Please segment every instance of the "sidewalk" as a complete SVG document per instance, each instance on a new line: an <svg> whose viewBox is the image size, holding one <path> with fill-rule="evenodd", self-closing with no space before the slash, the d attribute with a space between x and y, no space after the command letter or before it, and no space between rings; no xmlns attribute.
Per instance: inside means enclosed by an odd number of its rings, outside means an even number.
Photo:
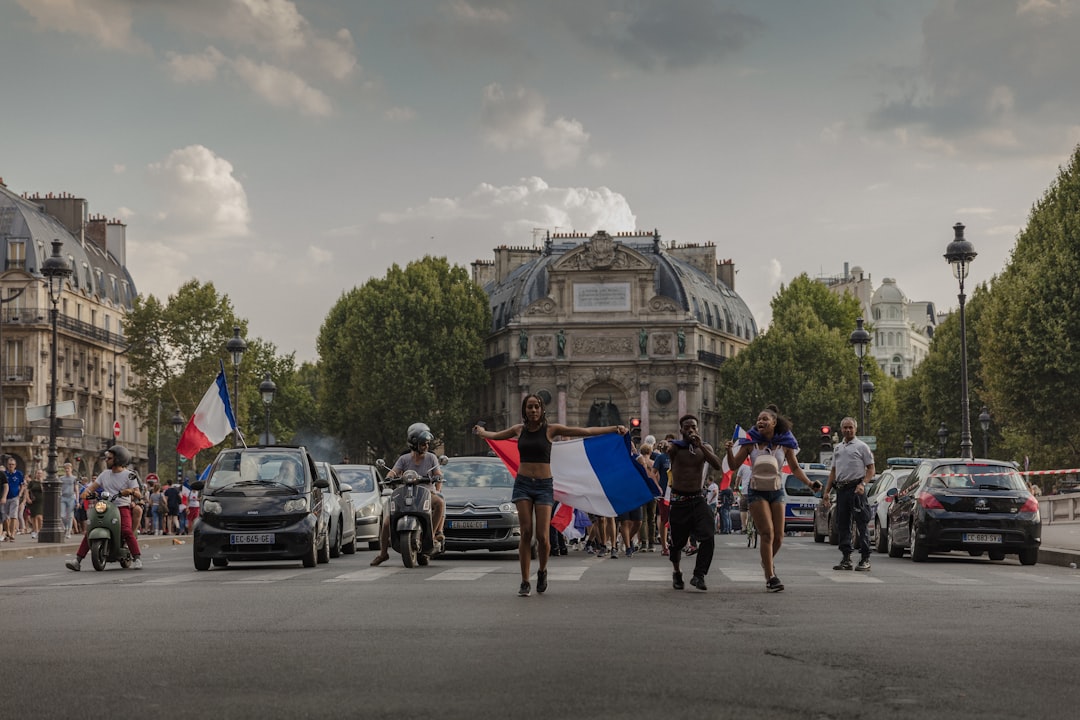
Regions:
<svg viewBox="0 0 1080 720"><path fill-rule="evenodd" d="M58 543L40 543L35 539L31 539L29 535L17 535L14 542L6 542L0 543L0 561L12 559L20 559L49 556L72 556L76 553L81 540L81 536L74 536L69 540ZM174 536L139 535L138 540L141 549L144 553L146 548L161 547L173 544ZM175 536L177 544L191 544L191 535Z"/></svg>

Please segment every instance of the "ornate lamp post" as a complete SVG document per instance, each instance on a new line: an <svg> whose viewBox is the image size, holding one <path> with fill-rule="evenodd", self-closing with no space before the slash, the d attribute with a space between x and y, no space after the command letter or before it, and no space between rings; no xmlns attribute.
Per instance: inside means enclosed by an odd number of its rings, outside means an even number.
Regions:
<svg viewBox="0 0 1080 720"><path fill-rule="evenodd" d="M964 225L957 222L954 226L954 239L949 243L944 257L952 266L954 275L959 283L959 287L961 371L961 425L960 458L973 459L969 411L969 401L967 377L965 299L964 284L972 262L977 254L972 243L964 238Z"/></svg>
<svg viewBox="0 0 1080 720"><path fill-rule="evenodd" d="M44 489L44 513L42 529L38 536L39 543L61 543L65 534L60 515L60 485L57 475L57 449L56 445L57 427L56 409L57 389L57 337L58 305L64 282L72 273L72 269L61 253L62 241L55 238L52 242L52 255L41 264L40 270L47 282L51 309L50 313L51 333L50 377L49 434L48 456Z"/></svg>
<svg viewBox="0 0 1080 720"><path fill-rule="evenodd" d="M234 431L234 447L240 446L240 438L238 410L239 368L243 355L247 348L247 344L240 335L241 329L237 326L233 326L234 336L227 341L226 346L227 351L231 354L234 368L233 411L236 422L236 427Z"/></svg>
<svg viewBox="0 0 1080 720"><path fill-rule="evenodd" d="M265 372L264 379L259 386L259 390L264 403L266 416L265 431L265 445L272 444L271 440L270 423L270 408L277 390L276 385L271 379L270 372Z"/></svg>
<svg viewBox="0 0 1080 720"><path fill-rule="evenodd" d="M186 423L186 419L177 408L170 422L174 430L177 443L177 448L175 453L176 473L176 481L178 485L182 485L183 479L181 465L181 460L178 448L179 439Z"/></svg>
<svg viewBox="0 0 1080 720"><path fill-rule="evenodd" d="M910 435L907 435L903 444L904 451L906 456L911 457L913 453L914 444Z"/></svg>
<svg viewBox="0 0 1080 720"><path fill-rule="evenodd" d="M866 424L862 434L870 435L870 406L875 387L865 371L861 375L861 398L865 408L866 418Z"/></svg>
<svg viewBox="0 0 1080 720"><path fill-rule="evenodd" d="M860 382L864 379L863 364L866 351L871 339L869 333L863 328L864 320L860 316L856 321L857 325L856 329L850 334L849 341L855 349L859 364L858 366ZM865 408L863 400L862 387L860 387L859 399L860 403L859 408L860 412L859 419L859 425L860 429L865 428Z"/></svg>
<svg viewBox="0 0 1080 720"><path fill-rule="evenodd" d="M981 409L978 419L983 434L984 458L988 457L988 433L991 421L991 417L985 404Z"/></svg>
<svg viewBox="0 0 1080 720"><path fill-rule="evenodd" d="M943 421L937 432L939 443L939 457L945 457L945 450L948 440L949 432Z"/></svg>

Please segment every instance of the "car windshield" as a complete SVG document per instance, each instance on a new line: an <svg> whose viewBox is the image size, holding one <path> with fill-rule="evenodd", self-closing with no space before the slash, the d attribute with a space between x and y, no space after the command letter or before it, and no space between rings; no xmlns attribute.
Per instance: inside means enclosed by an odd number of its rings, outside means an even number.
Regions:
<svg viewBox="0 0 1080 720"><path fill-rule="evenodd" d="M927 488L932 489L971 489L994 490L1027 490L1027 485L1016 470L1008 466L966 463L937 466L928 477Z"/></svg>
<svg viewBox="0 0 1080 720"><path fill-rule="evenodd" d="M353 492L364 493L375 491L375 479L373 469L365 467L338 467L337 470L341 481L348 484L352 487Z"/></svg>
<svg viewBox="0 0 1080 720"><path fill-rule="evenodd" d="M240 483L251 484L270 484L275 483L294 488L301 487L306 483L299 454L260 450L245 450L222 453L213 466L206 486L209 491Z"/></svg>
<svg viewBox="0 0 1080 720"><path fill-rule="evenodd" d="M811 488L807 487L800 479L793 475L785 475L785 488L787 496L798 497L821 497L821 491L814 492ZM818 480L824 486L828 478L828 473L819 471L809 470L805 470L806 475L811 481Z"/></svg>
<svg viewBox="0 0 1080 720"><path fill-rule="evenodd" d="M468 460L459 460L455 459L443 466L444 486L449 487L510 488L514 486L514 478L504 464L500 461Z"/></svg>

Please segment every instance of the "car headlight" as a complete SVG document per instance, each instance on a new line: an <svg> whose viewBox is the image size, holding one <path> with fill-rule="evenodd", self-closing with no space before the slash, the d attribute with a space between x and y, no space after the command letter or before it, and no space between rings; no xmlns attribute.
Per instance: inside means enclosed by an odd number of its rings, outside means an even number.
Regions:
<svg viewBox="0 0 1080 720"><path fill-rule="evenodd" d="M375 503L369 503L358 508L356 513L358 517L373 517L379 515L381 508L379 504Z"/></svg>
<svg viewBox="0 0 1080 720"><path fill-rule="evenodd" d="M498 509L502 512L517 514L517 506L513 503L508 502L500 505Z"/></svg>
<svg viewBox="0 0 1080 720"><path fill-rule="evenodd" d="M290 513L295 512L304 512L308 511L308 502L306 498L297 498L286 501L284 505L284 512Z"/></svg>
<svg viewBox="0 0 1080 720"><path fill-rule="evenodd" d="M222 507L220 503L216 501L207 499L204 498L201 503L201 512L204 514L212 514L221 513Z"/></svg>

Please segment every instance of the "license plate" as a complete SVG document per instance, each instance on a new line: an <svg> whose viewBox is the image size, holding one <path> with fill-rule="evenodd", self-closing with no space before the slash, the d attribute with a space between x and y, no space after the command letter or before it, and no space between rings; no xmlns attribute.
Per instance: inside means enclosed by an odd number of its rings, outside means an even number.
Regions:
<svg viewBox="0 0 1080 720"><path fill-rule="evenodd" d="M448 522L448 527L455 529L486 529L489 523L485 520L453 520Z"/></svg>
<svg viewBox="0 0 1080 720"><path fill-rule="evenodd" d="M999 534L973 533L963 533L963 542L970 543L1002 543L1002 536Z"/></svg>
<svg viewBox="0 0 1080 720"><path fill-rule="evenodd" d="M267 544L272 545L275 541L275 535L272 533L264 533L260 534L254 533L246 533L244 534L234 534L230 535L230 543L235 545Z"/></svg>

